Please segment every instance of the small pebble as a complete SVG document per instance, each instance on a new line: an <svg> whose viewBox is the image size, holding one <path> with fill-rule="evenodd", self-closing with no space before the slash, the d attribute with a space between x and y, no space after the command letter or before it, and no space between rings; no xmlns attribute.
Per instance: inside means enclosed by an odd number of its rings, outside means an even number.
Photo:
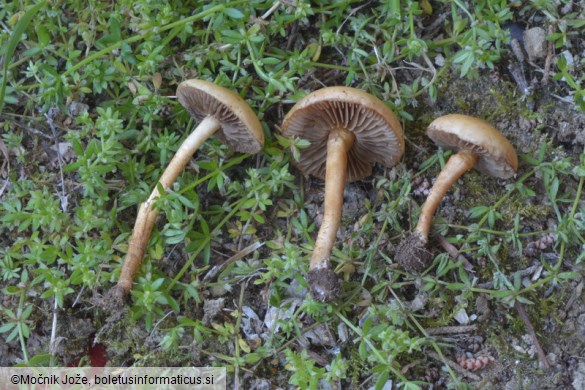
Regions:
<svg viewBox="0 0 585 390"><path fill-rule="evenodd" d="M539 27L534 27L524 32L524 47L526 51L530 58L542 58L546 56L547 50L546 31Z"/></svg>

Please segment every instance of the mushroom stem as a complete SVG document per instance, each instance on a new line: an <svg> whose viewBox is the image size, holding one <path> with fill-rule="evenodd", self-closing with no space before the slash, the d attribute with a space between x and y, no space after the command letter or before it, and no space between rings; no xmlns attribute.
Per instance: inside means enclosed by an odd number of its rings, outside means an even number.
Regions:
<svg viewBox="0 0 585 390"><path fill-rule="evenodd" d="M139 267L143 257L155 222L159 212L158 210L154 208L154 203L160 195L158 184L153 190L148 199L140 206L133 231L130 241L125 261L116 287L121 290L122 295L126 295L130 292L135 275ZM220 122L213 116L208 116L200 122L196 129L189 135L181 145L160 178L159 182L164 191L168 190L185 167L190 159L200 146L204 142L216 132L221 126Z"/></svg>
<svg viewBox="0 0 585 390"><path fill-rule="evenodd" d="M466 172L473 168L478 158L477 154L468 150L462 150L451 156L437 178L423 206L415 231L420 237L423 244L427 244L432 219L436 210L446 193L457 180Z"/></svg>
<svg viewBox="0 0 585 390"><path fill-rule="evenodd" d="M330 255L335 242L336 235L341 221L341 212L343 204L343 195L348 173L347 171L348 153L355 141L355 135L351 132L343 128L330 132L327 144L327 154L325 180L324 216L316 241L310 264L310 271L320 269L329 269Z"/></svg>

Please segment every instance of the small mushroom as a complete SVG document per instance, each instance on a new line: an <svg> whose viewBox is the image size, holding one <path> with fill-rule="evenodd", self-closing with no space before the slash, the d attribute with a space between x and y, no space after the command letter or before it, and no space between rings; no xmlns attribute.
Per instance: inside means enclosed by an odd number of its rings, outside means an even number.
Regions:
<svg viewBox="0 0 585 390"><path fill-rule="evenodd" d="M168 190L185 167L190 159L202 143L214 134L224 142L239 152L256 153L262 149L264 141L263 131L260 122L251 108L240 96L225 88L203 80L187 80L178 85L177 96L179 101L193 117L200 121L196 129L187 137L179 148L160 178L159 183L164 191ZM117 285L109 292L110 305L121 306L131 289L134 278L144 255L158 212L153 206L160 193L156 185L151 194L145 202L140 206L125 260Z"/></svg>
<svg viewBox="0 0 585 390"><path fill-rule="evenodd" d="M402 129L398 120L392 111L379 99L361 90L347 87L329 87L315 91L299 101L289 112L284 119L282 129L283 135L307 139L311 146L302 150L298 164L299 169L306 175L312 175L325 180L324 217L316 241L309 268L308 281L313 298L323 301L331 301L340 291L339 281L330 267L330 257L340 223L344 189L347 181L357 180L370 176L374 162L380 162L388 166L394 166L403 155L404 145Z"/></svg>
<svg viewBox="0 0 585 390"><path fill-rule="evenodd" d="M436 119L428 126L427 135L438 145L447 149L452 149L458 152L451 156L437 178L422 208L418 223L413 233L400 242L396 250L395 260L407 271L421 272L429 265L432 259L431 254L426 250L432 218L443 197L455 182L466 172L474 167L481 172L496 177L506 179L511 177L516 173L518 166L518 161L515 149L509 141L496 129L484 120L460 114L449 114Z"/></svg>

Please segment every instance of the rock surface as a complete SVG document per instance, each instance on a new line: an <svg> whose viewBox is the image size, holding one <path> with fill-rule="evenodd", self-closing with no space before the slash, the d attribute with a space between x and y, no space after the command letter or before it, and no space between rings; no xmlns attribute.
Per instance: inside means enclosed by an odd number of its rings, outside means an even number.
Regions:
<svg viewBox="0 0 585 390"><path fill-rule="evenodd" d="M533 28L529 29L524 32L524 47L526 51L530 58L541 58L546 56L547 50L546 31L538 26Z"/></svg>

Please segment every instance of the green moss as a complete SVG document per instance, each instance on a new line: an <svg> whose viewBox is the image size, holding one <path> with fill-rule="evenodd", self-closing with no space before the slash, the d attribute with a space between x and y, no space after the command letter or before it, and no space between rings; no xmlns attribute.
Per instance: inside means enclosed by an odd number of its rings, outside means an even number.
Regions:
<svg viewBox="0 0 585 390"><path fill-rule="evenodd" d="M455 99L455 102L456 104L461 110L466 112L471 110L471 105L470 105L468 100L459 97Z"/></svg>
<svg viewBox="0 0 585 390"><path fill-rule="evenodd" d="M518 214L525 219L533 221L534 220L540 220L545 219L552 214L552 208L548 206L540 204L531 204L527 202L525 197L518 195L512 197L511 201L506 205L508 206L502 209L502 213L504 220L513 221L517 213Z"/></svg>
<svg viewBox="0 0 585 390"><path fill-rule="evenodd" d="M351 346L349 351L347 351L350 357L348 366L349 368L348 377L352 378L352 383L360 383L360 378L363 378L364 375L368 375L369 369L367 365L364 360L360 357L358 347L358 343Z"/></svg>
<svg viewBox="0 0 585 390"><path fill-rule="evenodd" d="M121 355L134 348L138 335L134 335L131 330L136 328L137 324L128 314L115 321L115 322L104 325L104 333L102 338L108 340L108 351L114 355Z"/></svg>
<svg viewBox="0 0 585 390"><path fill-rule="evenodd" d="M157 346L156 334L145 332L143 324L132 319L131 315L124 315L118 320L105 326L104 334L101 337L107 345L109 357L109 364L113 366L127 366L131 360L133 365L147 367L174 366L179 366L189 364L192 359L188 349L171 349L167 351Z"/></svg>
<svg viewBox="0 0 585 390"><path fill-rule="evenodd" d="M453 309L457 304L455 301L455 295L449 292L445 291L439 291L439 297L435 298L435 305L431 302L429 306L435 309L440 308L440 311L432 317L427 318L423 325L426 328L431 328L442 327L452 325L454 316L457 312Z"/></svg>
<svg viewBox="0 0 585 390"><path fill-rule="evenodd" d="M150 349L145 348L146 350L141 351L133 356L136 360L135 365L145 367L160 367L164 365L169 366L183 366L189 364L192 360L188 353L185 353L189 350L187 348L184 353L180 353L181 349L177 349L166 351L162 350L162 348Z"/></svg>
<svg viewBox="0 0 585 390"><path fill-rule="evenodd" d="M548 322L552 320L556 325L562 326L563 321L559 318L557 314L560 310L564 310L565 305L571 294L570 287L572 287L568 283L561 293L553 295L547 298L538 300L538 305L532 305L532 309L537 313L532 318L537 319L537 322L533 324L537 333L540 334L544 334L543 325L542 320L543 322L545 318Z"/></svg>
<svg viewBox="0 0 585 390"><path fill-rule="evenodd" d="M494 188L494 179L485 175L480 174L474 170L471 174L467 174L462 177L464 184L460 187L465 191L460 201L462 208L469 210L470 208L482 205L491 205L504 193L498 188Z"/></svg>

